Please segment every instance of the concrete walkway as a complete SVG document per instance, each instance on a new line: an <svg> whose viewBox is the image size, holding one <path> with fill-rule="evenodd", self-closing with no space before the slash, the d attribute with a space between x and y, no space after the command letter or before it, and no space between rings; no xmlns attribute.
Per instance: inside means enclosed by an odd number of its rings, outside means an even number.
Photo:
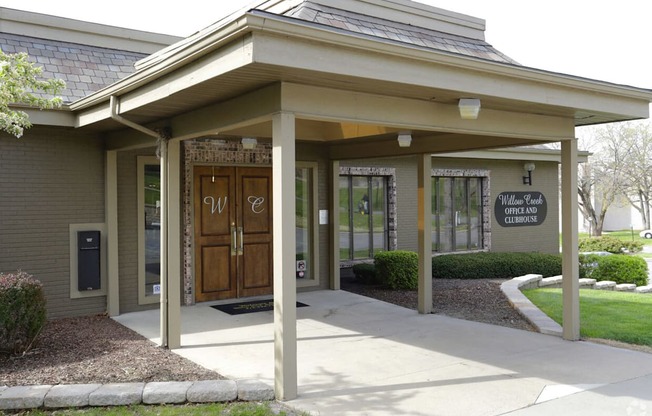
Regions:
<svg viewBox="0 0 652 416"><path fill-rule="evenodd" d="M547 415L551 414L584 415L645 414L652 411L652 355L585 342L567 342L558 337L434 315L419 315L414 311L343 291L319 291L298 294L298 300L310 306L297 309L299 397L285 404L320 415ZM177 353L232 379L257 379L272 385L274 373L272 311L230 316L203 304L182 309L182 347ZM122 315L115 319L156 342L158 338L158 311L149 311Z"/></svg>

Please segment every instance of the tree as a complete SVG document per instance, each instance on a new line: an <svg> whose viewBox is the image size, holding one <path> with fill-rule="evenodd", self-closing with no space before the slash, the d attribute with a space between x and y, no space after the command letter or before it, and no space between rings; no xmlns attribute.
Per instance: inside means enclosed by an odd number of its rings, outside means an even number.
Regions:
<svg viewBox="0 0 652 416"><path fill-rule="evenodd" d="M621 193L640 214L646 229L651 228L652 222L651 210L652 200L652 132L649 122L625 122L603 126L602 137L608 140L611 158L618 158L622 159L621 180Z"/></svg>
<svg viewBox="0 0 652 416"><path fill-rule="evenodd" d="M615 157L607 150L611 147L603 141L595 139L600 136L600 129L584 129L588 135L580 138L581 148L591 152L587 162L580 164L578 168L578 184L579 208L585 220L591 224L590 231L590 236L601 236L605 218L608 210L621 192L622 187L621 180L621 170L622 162L621 158Z"/></svg>
<svg viewBox="0 0 652 416"><path fill-rule="evenodd" d="M22 105L44 109L52 109L61 107L63 100L55 95L65 88L65 82L60 79L41 79L42 68L29 61L27 53L6 54L0 50L0 131L4 131L18 138L23 135L24 130L31 127L27 112L13 108L17 105Z"/></svg>

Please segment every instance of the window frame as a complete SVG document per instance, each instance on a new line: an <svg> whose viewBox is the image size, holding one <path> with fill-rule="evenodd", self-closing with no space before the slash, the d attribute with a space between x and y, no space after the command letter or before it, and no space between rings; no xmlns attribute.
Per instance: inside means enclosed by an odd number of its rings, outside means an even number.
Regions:
<svg viewBox="0 0 652 416"><path fill-rule="evenodd" d="M309 161L295 161L295 168L300 169L311 169L311 201L312 205L311 214L312 217L309 222L308 228L312 234L312 238L308 237L310 244L309 250L311 257L311 261L309 265L311 278L297 278L296 281L297 288L306 287L319 286L320 281L319 270L319 229L318 184L318 163Z"/></svg>
<svg viewBox="0 0 652 416"><path fill-rule="evenodd" d="M397 222L396 183L396 179L395 168L373 167L340 167L338 177L353 177L357 176L374 177L383 177L385 182L385 196L384 194L385 210L385 246L388 251L396 250L397 246L397 231L396 226ZM340 266L345 267L358 263L369 262L373 257L362 259L356 259L350 256L352 258L340 258ZM354 209L353 202L349 196L350 209ZM353 223L349 220L349 234ZM371 238L373 238L373 228L369 232ZM351 192L350 181L348 190ZM373 248L374 247L370 247L370 253Z"/></svg>
<svg viewBox="0 0 652 416"><path fill-rule="evenodd" d="M469 192L468 179L478 178L481 189L480 201L482 213L481 218L481 231L479 241L480 247L476 249L469 249L467 244L467 249L463 250L457 250L455 238L452 238L451 245L452 251L434 251L434 245L432 251L434 255L476 252L486 252L491 250L491 226L490 181L490 171L485 169L431 169L431 187L433 187L432 183L435 183L437 178L447 178L452 179L454 184L456 178L467 179L465 183L467 205L469 201ZM432 215L435 220L437 225L433 230L435 237L433 240L441 250L440 219L440 215L436 215L436 206L432 205ZM436 198L439 197L438 188ZM454 205L452 202L452 208L454 212ZM471 207L467 207L470 213Z"/></svg>
<svg viewBox="0 0 652 416"><path fill-rule="evenodd" d="M160 165L160 160L154 156L137 156L137 190L138 230L138 305L144 305L160 303L160 294L147 295L145 290L146 282L146 247L145 224L145 193L144 189L145 181L145 165Z"/></svg>

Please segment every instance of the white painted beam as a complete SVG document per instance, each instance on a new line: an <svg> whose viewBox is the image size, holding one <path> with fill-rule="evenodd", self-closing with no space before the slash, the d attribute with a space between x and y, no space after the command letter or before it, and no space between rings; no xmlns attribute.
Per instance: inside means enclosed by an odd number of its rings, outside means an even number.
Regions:
<svg viewBox="0 0 652 416"><path fill-rule="evenodd" d="M579 340L580 335L579 298L578 219L577 174L577 138L561 142L562 172L562 270L563 279L562 283L563 301L563 338L569 340Z"/></svg>
<svg viewBox="0 0 652 416"><path fill-rule="evenodd" d="M107 269L108 281L107 304L107 312L109 316L116 316L120 314L119 305L119 266L118 243L118 207L117 151L106 151L106 158L105 211L105 218L107 233Z"/></svg>
<svg viewBox="0 0 652 416"><path fill-rule="evenodd" d="M295 262L296 252L295 169L295 118L293 113L280 112L273 115L272 159L273 185L273 237L274 269L273 273L274 285L274 341L275 363L275 388L276 398L280 400L289 400L297 397L297 351Z"/></svg>
<svg viewBox="0 0 652 416"><path fill-rule="evenodd" d="M422 314L428 314L432 312L433 295L432 294L432 188L431 184L432 158L431 154L423 154L418 157L417 199L418 223L418 254L419 258L418 279L418 311Z"/></svg>
<svg viewBox="0 0 652 416"><path fill-rule="evenodd" d="M180 182L181 176L181 140L168 140L168 149L167 153L168 159L167 204L168 209L167 242L167 283L167 321L168 325L167 334L167 348L172 349L181 348L181 300L182 270L182 235L181 222L182 214L181 203L182 199Z"/></svg>

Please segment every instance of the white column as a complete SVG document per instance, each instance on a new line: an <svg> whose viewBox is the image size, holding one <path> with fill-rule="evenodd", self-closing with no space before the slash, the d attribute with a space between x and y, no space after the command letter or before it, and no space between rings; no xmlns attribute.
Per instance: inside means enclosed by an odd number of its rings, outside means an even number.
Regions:
<svg viewBox="0 0 652 416"><path fill-rule="evenodd" d="M276 398L280 400L289 400L297 397L297 352L295 260L296 256L295 167L295 118L293 114L281 112L273 116L272 158L273 178L273 207L274 299L274 341L275 363L275 388Z"/></svg>
<svg viewBox="0 0 652 416"><path fill-rule="evenodd" d="M432 304L433 300L432 289L432 204L431 196L432 192L431 180L432 158L430 154L417 155L418 161L418 177L417 181L418 203L418 254L419 258L418 281L418 312L422 314L428 314L432 312Z"/></svg>
<svg viewBox="0 0 652 416"><path fill-rule="evenodd" d="M105 203L105 219L107 227L107 271L108 281L107 304L107 311L109 316L115 316L119 315L119 267L118 244L118 217L117 164L117 151L106 151L106 158Z"/></svg>
<svg viewBox="0 0 652 416"><path fill-rule="evenodd" d="M330 286L331 290L340 290L341 285L340 274L340 232L339 209L340 202L339 193L339 175L340 165L339 161L331 161L331 203L330 212L331 210L330 221L331 238L330 257L331 261Z"/></svg>
<svg viewBox="0 0 652 416"><path fill-rule="evenodd" d="M561 141L562 183L562 267L563 281L562 285L563 299L563 338L569 340L578 340L580 336L579 297L578 221L577 165L577 139Z"/></svg>
<svg viewBox="0 0 652 416"><path fill-rule="evenodd" d="M167 140L161 140L159 145L160 161L160 196L161 200L160 217L160 279L161 283L160 302L160 328L161 346L165 348L168 344L168 330L169 326L168 319L168 295L169 291L168 270L168 176L168 169Z"/></svg>
<svg viewBox="0 0 652 416"><path fill-rule="evenodd" d="M176 349L181 347L181 303L182 265L181 256L182 250L181 243L182 239L181 228L181 188L180 181L181 175L180 140L169 140L167 152L168 165L167 186L168 219L167 238L167 254L168 258L167 265L167 321L168 325L167 332L167 345L169 349Z"/></svg>

